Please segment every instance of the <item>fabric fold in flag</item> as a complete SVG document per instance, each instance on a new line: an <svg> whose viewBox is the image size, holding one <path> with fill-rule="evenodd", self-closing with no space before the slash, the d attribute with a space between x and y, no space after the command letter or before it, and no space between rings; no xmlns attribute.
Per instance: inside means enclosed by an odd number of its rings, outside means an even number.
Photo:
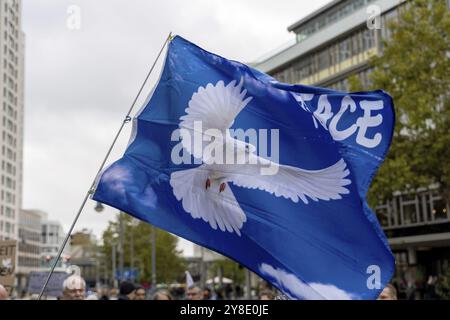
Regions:
<svg viewBox="0 0 450 320"><path fill-rule="evenodd" d="M387 154L392 138L395 119L392 98L382 90L350 93L301 85L286 84L245 65L208 52L177 35L170 43L160 78L154 90L133 120L133 130L130 142L123 156L99 175L93 199L121 210L135 217L235 260L271 283L292 299L375 299L390 280L394 270L394 260L386 239L376 217L367 204L366 194L373 177Z"/></svg>

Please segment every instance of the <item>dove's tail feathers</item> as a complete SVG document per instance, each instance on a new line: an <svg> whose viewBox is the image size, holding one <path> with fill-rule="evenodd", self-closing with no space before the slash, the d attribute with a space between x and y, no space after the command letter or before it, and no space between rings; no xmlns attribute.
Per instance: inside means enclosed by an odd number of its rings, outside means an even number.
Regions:
<svg viewBox="0 0 450 320"><path fill-rule="evenodd" d="M173 192L177 200L181 201L183 209L191 215L195 219L201 218L210 225L213 229L217 230L218 228L222 231L234 232L240 236L241 234L240 230L246 220L246 216L236 199L229 185L221 192L219 192L220 184L217 180L211 180L210 185L206 189L206 182L209 177L210 172L205 165L196 168L178 171L171 174L170 183L173 189Z"/></svg>
<svg viewBox="0 0 450 320"><path fill-rule="evenodd" d="M314 201L323 200L336 200L341 199L343 194L348 194L349 190L345 186L351 184L351 180L347 178L349 174L345 161L341 159L333 165L321 170L305 170L293 167L285 167L281 170L281 174L296 187L297 191L296 193L303 202L307 204L308 202L307 196ZM292 200L298 200L298 198Z"/></svg>

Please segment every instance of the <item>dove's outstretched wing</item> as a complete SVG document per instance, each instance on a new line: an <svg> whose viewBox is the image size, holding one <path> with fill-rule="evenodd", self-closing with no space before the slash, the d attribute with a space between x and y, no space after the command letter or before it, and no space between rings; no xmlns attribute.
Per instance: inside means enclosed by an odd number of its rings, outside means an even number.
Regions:
<svg viewBox="0 0 450 320"><path fill-rule="evenodd" d="M209 171L207 165L203 165L196 168L178 171L171 174L170 185L172 186L175 197L182 202L183 209L191 214L192 218L200 218L209 223L212 228L216 230L218 228L222 231L235 232L240 236L240 230L246 220L246 216L236 199L230 187L226 187L224 191L219 193L219 183L214 180L211 183L211 188L205 189L205 181L207 180Z"/></svg>
<svg viewBox="0 0 450 320"><path fill-rule="evenodd" d="M277 173L273 175L265 175L261 174L261 169L263 165L265 168L269 161L252 154L251 157L257 157L258 159L250 159L250 163L260 163L258 164L249 164L230 166L222 166L221 170L227 178L227 180L237 186L252 189L259 189L271 193L278 197L284 197L298 203L300 198L305 204L308 204L308 197L314 201L323 200L334 200L341 199L343 194L348 194L349 190L345 187L351 183L352 180L345 178L350 174L343 159L328 167L320 170L307 170L285 165L279 165ZM273 162L272 165L278 165Z"/></svg>
<svg viewBox="0 0 450 320"><path fill-rule="evenodd" d="M185 109L186 115L181 116L179 125L183 146L187 151L195 157L201 159L202 155L203 149L208 142L204 142L203 148L194 148L192 139L195 131L200 134L204 134L206 130L211 129L219 130L220 134L219 138L224 139L228 134L227 129L230 128L239 112L251 101L252 97L245 98L247 91L246 89L242 90L243 83L243 79L238 84L235 79L225 86L224 82L220 81L215 85L210 83L205 87L201 87L193 95L188 104L188 108ZM211 131L209 134L214 135Z"/></svg>

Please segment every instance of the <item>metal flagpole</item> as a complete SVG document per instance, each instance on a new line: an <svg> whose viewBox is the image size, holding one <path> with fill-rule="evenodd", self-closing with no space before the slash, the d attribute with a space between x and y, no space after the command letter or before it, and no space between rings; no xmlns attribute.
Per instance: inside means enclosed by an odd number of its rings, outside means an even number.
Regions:
<svg viewBox="0 0 450 320"><path fill-rule="evenodd" d="M246 281L246 298L247 300L251 300L252 299L251 288L251 274L249 269L246 269L245 277Z"/></svg>
<svg viewBox="0 0 450 320"><path fill-rule="evenodd" d="M98 175L102 170L117 140L120 134L126 123L130 122L131 118L130 115L138 99L159 58L168 42L172 39L172 33L170 32L159 52L149 71L138 92L132 103L130 108L123 121L114 139L103 160L97 173L94 178L92 183L82 202L82 203L70 228L60 248L55 260L47 277L43 287L39 295L38 300L41 300L49 281L51 276L55 269L59 259L64 249L73 230L76 223L79 218L84 207L90 195L93 194L95 185L96 179Z"/></svg>
<svg viewBox="0 0 450 320"><path fill-rule="evenodd" d="M151 279L152 289L155 288L156 288L157 281L156 274L156 229L152 224L151 229L151 243L152 241L151 248L151 266L152 270Z"/></svg>

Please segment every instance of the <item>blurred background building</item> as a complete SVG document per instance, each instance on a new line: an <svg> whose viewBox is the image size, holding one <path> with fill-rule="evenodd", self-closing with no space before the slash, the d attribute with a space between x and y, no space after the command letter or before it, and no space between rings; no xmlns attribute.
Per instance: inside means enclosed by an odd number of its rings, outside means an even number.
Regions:
<svg viewBox="0 0 450 320"><path fill-rule="evenodd" d="M105 270L104 259L100 249L97 244L97 240L94 234L90 230L84 229L71 235L70 246L70 264L79 267L88 287L95 287L97 284L104 283L108 280Z"/></svg>
<svg viewBox="0 0 450 320"><path fill-rule="evenodd" d="M43 213L43 216L41 226L41 245L40 264L43 269L49 269L52 265L54 260L58 253L60 247L64 240L65 234L62 225L59 221L53 220L48 219L47 213ZM64 249L62 254L60 258L58 259L57 268L63 268L65 269L70 261L70 243L68 243Z"/></svg>
<svg viewBox="0 0 450 320"><path fill-rule="evenodd" d="M24 95L24 42L25 37L22 28L21 14L22 6L20 0L0 0L0 126L0 138L1 148L0 159L1 163L0 170L1 179L0 190L0 240L13 239L18 239L18 230L19 210L22 200L22 173L23 139Z"/></svg>

